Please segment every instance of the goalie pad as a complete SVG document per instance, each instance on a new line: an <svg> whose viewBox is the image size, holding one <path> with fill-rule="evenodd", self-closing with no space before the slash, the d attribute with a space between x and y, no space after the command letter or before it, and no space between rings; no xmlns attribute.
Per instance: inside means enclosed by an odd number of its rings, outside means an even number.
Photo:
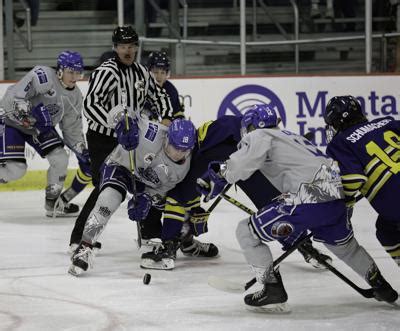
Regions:
<svg viewBox="0 0 400 331"><path fill-rule="evenodd" d="M201 234L208 232L208 226L207 224L210 213L205 211L204 209L200 207L195 207L191 212L189 220L190 229L192 234L196 236L198 236Z"/></svg>

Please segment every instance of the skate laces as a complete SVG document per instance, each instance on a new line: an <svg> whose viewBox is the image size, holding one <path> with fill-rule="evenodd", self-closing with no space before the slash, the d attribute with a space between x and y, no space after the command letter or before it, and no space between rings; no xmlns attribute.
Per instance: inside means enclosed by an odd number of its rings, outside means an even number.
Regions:
<svg viewBox="0 0 400 331"><path fill-rule="evenodd" d="M210 244L208 243L203 243L194 239L193 239L192 243L190 246L183 248L183 251L186 253L190 253L194 256L198 256L201 252L208 252Z"/></svg>
<svg viewBox="0 0 400 331"><path fill-rule="evenodd" d="M265 294L265 290L264 288L262 289L261 290L254 293L252 297L254 299L252 300L259 299L265 296L266 292Z"/></svg>
<svg viewBox="0 0 400 331"><path fill-rule="evenodd" d="M65 202L61 195L59 196L55 202L54 204L53 213L52 217L54 218L57 216L57 212L65 212L63 211L69 208L69 203Z"/></svg>
<svg viewBox="0 0 400 331"><path fill-rule="evenodd" d="M164 252L162 251L166 250L166 247L160 242L156 243L155 241L154 243L153 250L154 254L159 255L157 254Z"/></svg>
<svg viewBox="0 0 400 331"><path fill-rule="evenodd" d="M64 201L60 198L62 197L58 197L55 202L54 205L52 212L52 217L55 218L56 218L57 214L57 211L63 211L64 209Z"/></svg>
<svg viewBox="0 0 400 331"><path fill-rule="evenodd" d="M82 245L80 246L82 246L74 256L73 259L80 259L87 263L90 268L92 268L93 264L93 260L94 260L92 248L88 246Z"/></svg>
<svg viewBox="0 0 400 331"><path fill-rule="evenodd" d="M156 239L152 239L154 238L150 239L141 239L141 242L142 246L146 246L150 248L152 247L153 249L157 247L157 248L162 245L162 242Z"/></svg>

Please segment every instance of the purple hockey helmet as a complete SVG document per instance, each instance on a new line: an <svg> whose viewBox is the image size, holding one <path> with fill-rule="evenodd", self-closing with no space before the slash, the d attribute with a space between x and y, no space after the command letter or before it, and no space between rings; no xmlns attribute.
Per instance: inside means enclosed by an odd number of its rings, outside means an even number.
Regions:
<svg viewBox="0 0 400 331"><path fill-rule="evenodd" d="M82 57L80 53L72 51L67 50L60 53L57 59L57 70L61 70L62 71L65 69L69 69L73 71L78 72L80 73L84 71L84 65Z"/></svg>
<svg viewBox="0 0 400 331"><path fill-rule="evenodd" d="M194 124L190 120L182 119L175 119L169 127L168 132L168 138L166 148L166 153L172 160L176 162L186 158L193 148L196 142L196 130Z"/></svg>
<svg viewBox="0 0 400 331"><path fill-rule="evenodd" d="M194 147L196 140L196 130L194 124L190 120L182 119L175 119L169 127L168 132L168 140L171 145L178 149L183 150L191 149Z"/></svg>
<svg viewBox="0 0 400 331"><path fill-rule="evenodd" d="M269 106L265 104L259 104L255 105L245 113L241 121L241 125L242 133L245 134L255 129L276 127L278 125L279 121L277 114L275 110Z"/></svg>

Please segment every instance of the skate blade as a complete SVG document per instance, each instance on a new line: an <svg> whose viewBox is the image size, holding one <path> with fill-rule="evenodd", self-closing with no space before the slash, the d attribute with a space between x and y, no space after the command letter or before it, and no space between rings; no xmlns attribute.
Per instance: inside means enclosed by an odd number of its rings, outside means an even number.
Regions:
<svg viewBox="0 0 400 331"><path fill-rule="evenodd" d="M270 305L260 306L253 306L245 305L247 310L258 313L267 313L272 314L270 313L281 314L287 314L291 312L289 305L285 302L286 303L268 304Z"/></svg>
<svg viewBox="0 0 400 331"><path fill-rule="evenodd" d="M71 265L68 270L68 273L76 277L82 275L80 274L84 273L84 270L83 269L74 265Z"/></svg>
<svg viewBox="0 0 400 331"><path fill-rule="evenodd" d="M172 259L161 259L163 260L157 262L151 259L142 259L141 262L140 267L144 269L149 269L166 270L170 270L174 269L174 260Z"/></svg>
<svg viewBox="0 0 400 331"><path fill-rule="evenodd" d="M190 254L192 253L186 253L182 251L182 253L186 258L190 258L206 260L220 258L220 256L219 254L212 256L196 255Z"/></svg>
<svg viewBox="0 0 400 331"><path fill-rule="evenodd" d="M399 302L398 304L396 300L395 302L389 303L391 306L397 309L400 309L400 307Z"/></svg>

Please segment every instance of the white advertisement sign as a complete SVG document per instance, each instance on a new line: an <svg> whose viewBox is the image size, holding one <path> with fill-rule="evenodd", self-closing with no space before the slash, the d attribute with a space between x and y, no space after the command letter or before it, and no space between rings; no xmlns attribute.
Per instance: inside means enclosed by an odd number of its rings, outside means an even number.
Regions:
<svg viewBox="0 0 400 331"><path fill-rule="evenodd" d="M399 111L400 95L399 91L400 81L400 76L349 76L265 77L248 77L175 79L171 80L178 90L185 107L185 113L197 125L224 115L239 115L256 103L266 103L274 107L282 119L282 124L289 130L302 134L311 131L315 131L315 143L321 147L326 145L324 130L323 111L330 98L337 95L352 95L357 97L369 119L377 117L391 115L399 120ZM33 150L29 150L27 157L30 169L46 169L48 166L46 161L37 156ZM80 81L79 86L85 96L87 91L88 83ZM9 84L0 84L0 95L2 96ZM71 167L76 167L76 159L71 157Z"/></svg>

